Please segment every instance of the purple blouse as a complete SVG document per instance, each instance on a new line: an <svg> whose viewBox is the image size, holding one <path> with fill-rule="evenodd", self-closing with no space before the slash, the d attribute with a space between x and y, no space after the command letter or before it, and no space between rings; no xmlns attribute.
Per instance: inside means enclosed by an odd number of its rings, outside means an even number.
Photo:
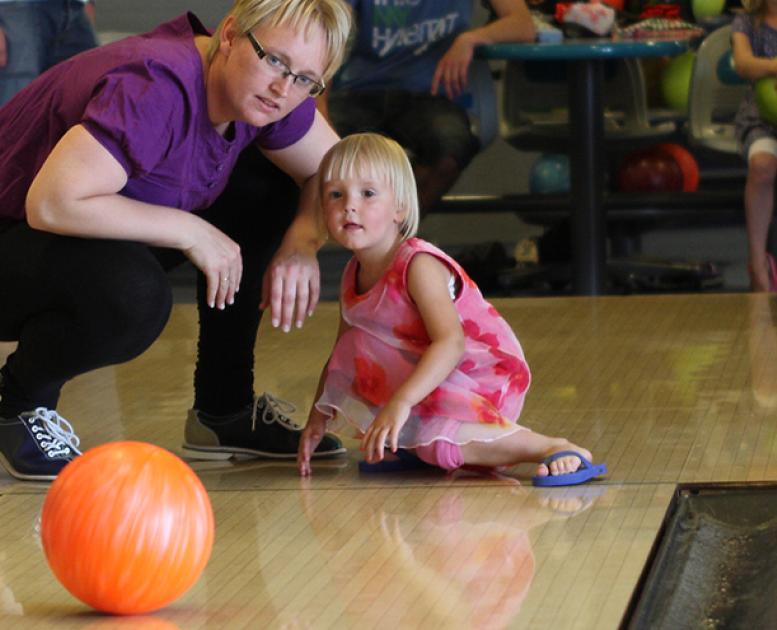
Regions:
<svg viewBox="0 0 777 630"><path fill-rule="evenodd" d="M129 179L121 194L134 199L189 211L210 206L223 190L240 151L252 142L265 149L282 149L295 143L311 129L315 113L315 101L309 97L280 121L258 128L241 122L234 122L222 137L209 121L201 60L193 39L196 34L210 34L191 12L165 23L148 33L131 37L80 54L47 71L0 109L0 218L25 220L24 203L30 184L57 142L69 128L80 123L116 158L126 171Z"/></svg>

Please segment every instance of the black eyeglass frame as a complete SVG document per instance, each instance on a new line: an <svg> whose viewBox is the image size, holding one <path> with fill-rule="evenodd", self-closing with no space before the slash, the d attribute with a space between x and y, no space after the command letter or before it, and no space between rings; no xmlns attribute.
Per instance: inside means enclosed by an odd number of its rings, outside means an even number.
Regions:
<svg viewBox="0 0 777 630"><path fill-rule="evenodd" d="M298 79L303 78L311 82L312 86L309 91L309 95L313 97L318 96L325 91L326 87L324 83L317 81L306 75L297 74L292 71L286 63L275 55L268 53L249 30L246 34L260 60L264 60L268 55L279 62L283 68L281 75L284 79L289 76L293 77L293 83L296 83Z"/></svg>

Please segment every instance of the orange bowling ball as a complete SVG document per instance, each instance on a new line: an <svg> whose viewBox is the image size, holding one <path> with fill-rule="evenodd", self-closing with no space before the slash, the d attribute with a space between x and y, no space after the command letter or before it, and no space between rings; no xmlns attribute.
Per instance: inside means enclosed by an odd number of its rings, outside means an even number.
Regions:
<svg viewBox="0 0 777 630"><path fill-rule="evenodd" d="M46 557L53 573L70 593L95 609L112 614L141 614L162 608L186 592L198 579L209 559L214 537L214 520L209 497L198 477L180 458L161 448L147 443L125 441L110 443L91 449L67 465L52 484L44 502L41 519L41 538Z"/></svg>

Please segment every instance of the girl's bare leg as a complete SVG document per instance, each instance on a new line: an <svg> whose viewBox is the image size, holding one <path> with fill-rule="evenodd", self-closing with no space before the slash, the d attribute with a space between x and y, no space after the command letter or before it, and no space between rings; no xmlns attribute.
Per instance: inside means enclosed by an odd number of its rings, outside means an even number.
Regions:
<svg viewBox="0 0 777 630"><path fill-rule="evenodd" d="M490 467L509 466L527 462L539 463L536 473L538 476L557 475L574 472L581 466L580 458L573 456L562 457L551 463L550 468L542 463L545 458L560 451L575 450L591 461L591 452L562 438L550 437L527 430L520 430L508 436L491 442L482 442L474 441L461 446L461 449L465 464Z"/></svg>
<svg viewBox="0 0 777 630"><path fill-rule="evenodd" d="M751 282L751 291L769 291L769 269L766 257L766 249L768 230L771 221L773 208L775 175L777 171L777 158L772 154L765 152L757 152L749 160L748 172L745 189L746 225L749 245L748 266Z"/></svg>

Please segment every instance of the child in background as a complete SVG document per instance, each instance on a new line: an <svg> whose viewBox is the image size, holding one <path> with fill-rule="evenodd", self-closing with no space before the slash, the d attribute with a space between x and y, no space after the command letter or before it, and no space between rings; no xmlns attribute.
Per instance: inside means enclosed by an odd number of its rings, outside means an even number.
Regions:
<svg viewBox="0 0 777 630"><path fill-rule="evenodd" d="M773 214L775 177L777 173L777 130L760 117L752 88L745 96L736 117L736 133L742 152L748 163L748 172L745 190L746 223L749 248L748 266L752 291L777 291L777 266L774 259L766 250L768 231ZM732 44L735 68L739 75L752 82L769 76L777 82L777 0L742 0L747 13L737 15L732 24Z"/></svg>
<svg viewBox="0 0 777 630"><path fill-rule="evenodd" d="M416 459L450 471L465 465L489 467L509 466L523 462L539 462L534 482L541 485L565 485L580 483L606 471L604 466L592 466L590 452L565 440L538 434L516 424L531 377L519 343L509 326L455 261L431 244L414 237L418 223L418 202L411 164L399 144L381 135L366 133L352 135L338 142L326 155L319 171L319 192L325 225L332 238L355 254L343 272L341 288L341 321L334 349L324 369L298 453L300 475L311 475L310 456L326 430L350 424L362 434L363 470L392 468L386 446L401 460Z"/></svg>

